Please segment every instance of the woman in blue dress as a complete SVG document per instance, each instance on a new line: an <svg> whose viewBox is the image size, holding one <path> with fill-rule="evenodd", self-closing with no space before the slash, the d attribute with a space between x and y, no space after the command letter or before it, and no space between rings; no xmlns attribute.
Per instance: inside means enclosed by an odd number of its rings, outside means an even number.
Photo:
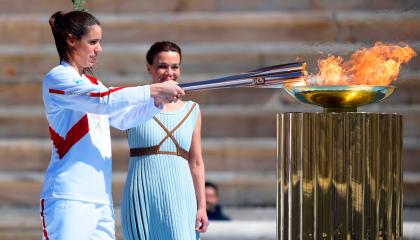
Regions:
<svg viewBox="0 0 420 240"><path fill-rule="evenodd" d="M201 117L199 105L191 101L178 101L165 103L161 111L154 118L127 131L130 154L129 168L122 200L122 231L124 239L155 240L199 240L199 234L206 231L208 224L205 196L205 174L201 148ZM180 75L180 68L182 55L181 50L174 42L157 42L151 46L146 56L147 62L147 70L155 83L171 80L177 81Z"/></svg>

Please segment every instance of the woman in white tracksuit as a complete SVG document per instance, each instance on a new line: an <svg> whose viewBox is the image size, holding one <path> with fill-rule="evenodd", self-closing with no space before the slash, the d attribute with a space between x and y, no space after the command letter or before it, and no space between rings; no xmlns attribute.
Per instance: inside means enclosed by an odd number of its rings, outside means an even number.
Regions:
<svg viewBox="0 0 420 240"><path fill-rule="evenodd" d="M97 55L102 51L100 44L102 31L98 20L90 14L82 11L74 11L67 13L58 12L52 15L49 22L53 33L60 60L60 65L53 68L45 77L43 81L43 98L52 144L51 160L45 175L44 184L41 196L40 211L43 230L43 239L102 239L115 239L115 226L112 205L111 180L112 161L109 125L121 129L127 129L147 120L160 111L162 103L175 100L185 93L172 81L146 86L107 88L99 81L87 73L95 63Z"/></svg>

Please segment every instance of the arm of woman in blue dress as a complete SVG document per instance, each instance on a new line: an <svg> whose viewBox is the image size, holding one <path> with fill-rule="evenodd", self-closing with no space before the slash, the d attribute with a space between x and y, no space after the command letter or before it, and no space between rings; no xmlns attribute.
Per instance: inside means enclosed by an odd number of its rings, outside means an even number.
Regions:
<svg viewBox="0 0 420 240"><path fill-rule="evenodd" d="M201 114L199 112L196 126L193 132L192 141L190 149L189 158L189 165L193 180L197 202L196 227L196 231L200 232L202 233L206 231L209 223L206 211L205 188L205 172L204 163L202 155L201 140Z"/></svg>

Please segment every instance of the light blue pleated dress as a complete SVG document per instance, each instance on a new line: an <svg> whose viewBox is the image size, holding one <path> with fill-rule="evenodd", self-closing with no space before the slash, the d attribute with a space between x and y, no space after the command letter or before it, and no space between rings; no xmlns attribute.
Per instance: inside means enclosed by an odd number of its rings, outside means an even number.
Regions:
<svg viewBox="0 0 420 240"><path fill-rule="evenodd" d="M195 230L195 221L197 209L197 205L193 182L188 162L185 158L190 148L193 131L196 125L199 112L199 105L187 100L179 111L167 113L163 112L157 114L155 118L127 131L129 147L131 152L128 173L123 194L121 211L122 231L124 239L157 240L199 240L199 235ZM157 147L158 154L149 152L156 152ZM134 151L139 150L140 154Z"/></svg>

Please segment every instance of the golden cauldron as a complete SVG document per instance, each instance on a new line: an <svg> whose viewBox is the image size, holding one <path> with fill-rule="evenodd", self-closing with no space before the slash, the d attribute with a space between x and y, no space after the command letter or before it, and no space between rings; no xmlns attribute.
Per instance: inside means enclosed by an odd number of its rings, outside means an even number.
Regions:
<svg viewBox="0 0 420 240"><path fill-rule="evenodd" d="M383 86L361 85L357 85L345 86L340 85L336 86L283 86L287 93L302 102L320 106L324 108L324 112L357 112L357 107L378 102L388 97L394 92L395 88L394 86Z"/></svg>

